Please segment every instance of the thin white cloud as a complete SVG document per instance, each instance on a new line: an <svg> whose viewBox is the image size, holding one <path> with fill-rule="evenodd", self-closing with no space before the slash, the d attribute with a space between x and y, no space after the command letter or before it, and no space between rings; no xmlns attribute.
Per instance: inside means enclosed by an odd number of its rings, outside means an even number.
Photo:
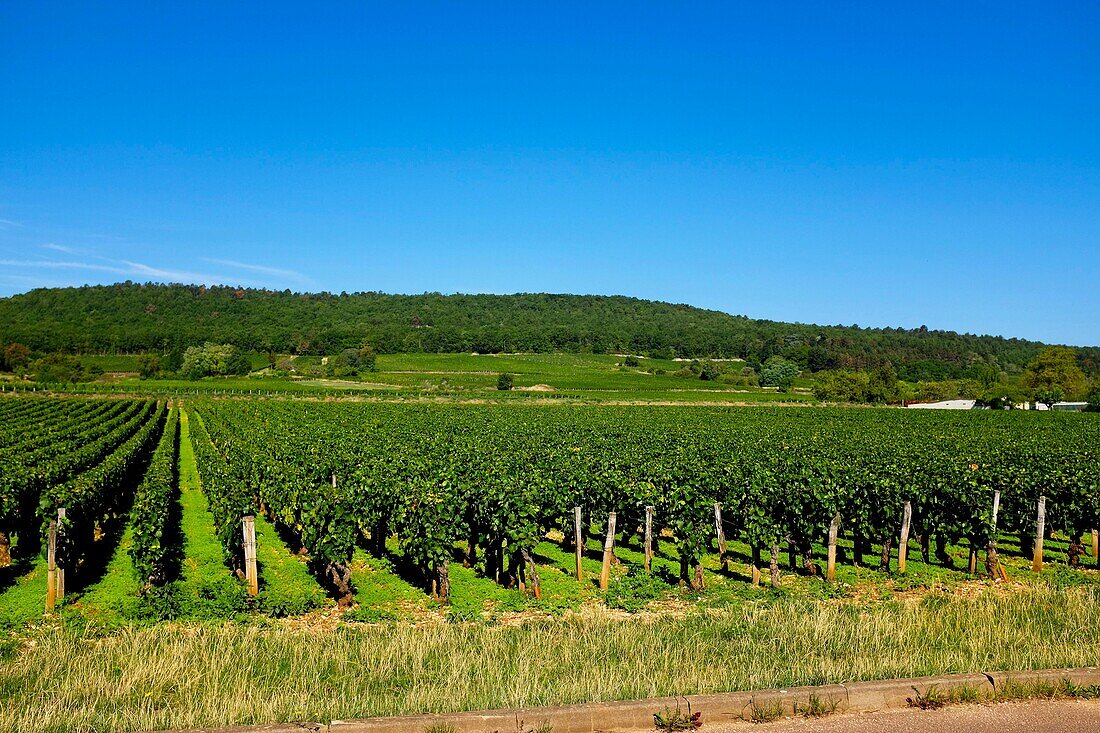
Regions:
<svg viewBox="0 0 1100 733"><path fill-rule="evenodd" d="M91 254L96 261L37 259L0 259L0 266L25 270L68 270L107 273L126 279L213 285L218 284L235 286L263 288L272 286L272 273L258 273L268 276L261 278L233 276L169 269L129 260L118 260ZM45 248L76 255L80 251L67 249L59 245L41 245ZM27 282L35 282L34 278L12 272L6 274L10 277L21 277Z"/></svg>
<svg viewBox="0 0 1100 733"><path fill-rule="evenodd" d="M0 218L0 229L6 229L10 228L21 227L22 225L21 223L16 221Z"/></svg>
<svg viewBox="0 0 1100 733"><path fill-rule="evenodd" d="M240 269L260 274L293 279L303 281L310 280L304 274L291 270L240 262L238 261L203 257L203 261L236 269Z"/></svg>
<svg viewBox="0 0 1100 733"><path fill-rule="evenodd" d="M133 273L125 269L112 266L81 262L69 261L41 260L6 260L0 260L0 265L14 267L56 269L76 269L107 272L124 275Z"/></svg>
<svg viewBox="0 0 1100 733"><path fill-rule="evenodd" d="M41 248L54 251L61 252L67 254L77 254L77 250L66 246L56 244L51 242L52 243L46 243L41 245Z"/></svg>
<svg viewBox="0 0 1100 733"><path fill-rule="evenodd" d="M121 260L120 262L128 267L130 274L147 276L154 278L170 280L176 282L226 282L230 279L223 276L175 270L169 270L140 263L126 260Z"/></svg>

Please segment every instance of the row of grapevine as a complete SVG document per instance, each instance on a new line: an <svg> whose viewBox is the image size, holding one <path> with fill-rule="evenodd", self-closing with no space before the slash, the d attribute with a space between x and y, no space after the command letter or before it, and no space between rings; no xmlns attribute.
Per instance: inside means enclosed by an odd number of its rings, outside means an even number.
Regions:
<svg viewBox="0 0 1100 733"><path fill-rule="evenodd" d="M178 484L179 408L170 410L165 426L141 483L135 491L130 516L130 524L133 542L129 552L135 572L145 588L164 583L174 559L174 553L180 549L176 540L168 535L176 501L176 492Z"/></svg>
<svg viewBox="0 0 1100 733"><path fill-rule="evenodd" d="M37 549L42 521L48 521L51 493L104 462L148 423L154 415L157 405L154 401L92 402L84 400L57 400L33 399L36 408L20 411L4 424L11 434L20 436L53 433L55 437L50 442L38 444L27 450L5 453L0 460L0 555L7 559L12 537L16 537L24 555Z"/></svg>
<svg viewBox="0 0 1100 733"><path fill-rule="evenodd" d="M890 410L652 408L326 404L227 400L198 403L226 484L248 494L223 521L238 528L240 512L262 505L326 567L346 566L356 540L369 538L377 551L391 535L439 593L445 595L447 563L457 542L464 542L466 562L483 562L485 573L506 583L529 581L531 549L550 530L559 529L572 541L572 506L585 509L587 530L602 532L602 519L615 510L623 542L635 542L646 506L654 506L661 528L670 529L681 558L684 582L701 583L699 563L714 535L714 502L721 503L726 531L775 556L781 542L804 555L803 564L813 570L812 545L823 542L832 519L838 515L857 546L853 560L861 563L873 542L888 557L906 501L913 507L913 528L925 549L965 539L973 548L989 548L995 540L991 516L994 492L1001 492L1001 529L1028 535L1039 495L1048 497L1048 517L1074 540L1098 524L1100 422L1090 415L1006 413L918 413Z"/></svg>
<svg viewBox="0 0 1100 733"><path fill-rule="evenodd" d="M40 510L44 536L50 520L57 515L56 510L63 507L66 511L64 521L59 524L59 535L64 539L59 548L61 562L73 569L90 556L97 538L108 524L120 518L125 512L128 495L126 489L138 483L148 459L158 442L165 418L166 408L161 402L153 412L126 441L112 450L93 466L63 484L52 487L43 494Z"/></svg>
<svg viewBox="0 0 1100 733"><path fill-rule="evenodd" d="M214 522L214 528L222 547L226 563L239 575L244 576L243 540L241 520L242 516L256 513L256 505L251 492L246 484L234 478L225 461L212 444L201 416L192 411L189 423L190 437L203 492L207 499Z"/></svg>

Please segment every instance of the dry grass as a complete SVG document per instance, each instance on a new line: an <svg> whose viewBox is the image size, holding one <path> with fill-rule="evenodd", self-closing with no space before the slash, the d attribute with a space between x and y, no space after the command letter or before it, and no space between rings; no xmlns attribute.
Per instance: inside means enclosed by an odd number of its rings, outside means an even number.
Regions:
<svg viewBox="0 0 1100 733"><path fill-rule="evenodd" d="M322 634L281 625L198 625L127 629L100 639L54 629L40 632L0 666L0 730L22 733L70 730L121 731L358 717L374 715L568 703L970 671L1100 665L1100 599L1093 589L1036 587L1010 596L992 593L927 603L882 603L864 606L794 600L640 623L597 612L514 626L470 624L338 626Z"/></svg>

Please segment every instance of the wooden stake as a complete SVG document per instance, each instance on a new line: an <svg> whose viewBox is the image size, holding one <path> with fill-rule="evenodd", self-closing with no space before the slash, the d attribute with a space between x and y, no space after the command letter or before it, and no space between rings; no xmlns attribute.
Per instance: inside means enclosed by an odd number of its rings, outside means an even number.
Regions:
<svg viewBox="0 0 1100 733"><path fill-rule="evenodd" d="M898 552L898 570L899 574L904 574L906 569L907 552L908 546L911 517L911 502L905 501L903 508L903 515Z"/></svg>
<svg viewBox="0 0 1100 733"><path fill-rule="evenodd" d="M1100 567L1100 531L1094 529L1092 532L1092 543L1094 562Z"/></svg>
<svg viewBox="0 0 1100 733"><path fill-rule="evenodd" d="M243 547L245 556L246 574L249 595L258 596L258 576L256 550L257 550L255 532L254 515L245 515L242 519L242 525L244 538Z"/></svg>
<svg viewBox="0 0 1100 733"><path fill-rule="evenodd" d="M576 577L578 581L583 581L584 577L583 573L582 562L584 547L584 540L582 534L582 530L581 507L574 507L574 514L575 546L576 572Z"/></svg>
<svg viewBox="0 0 1100 733"><path fill-rule="evenodd" d="M726 555L726 541L723 524L721 510L721 504L715 501L714 508L715 525L718 547L722 570L724 571L728 570Z"/></svg>
<svg viewBox="0 0 1100 733"><path fill-rule="evenodd" d="M66 559L63 551L56 565L56 598L57 602L63 601L65 594L65 565ZM57 525L59 538L64 538L64 522L66 515L66 509L62 507L57 510Z"/></svg>
<svg viewBox="0 0 1100 733"><path fill-rule="evenodd" d="M57 535L57 525L56 521L51 521L49 525L48 536L48 552L47 556L48 564L47 587L46 610L51 611L55 608L56 594L56 557Z"/></svg>
<svg viewBox="0 0 1100 733"><path fill-rule="evenodd" d="M827 557L827 568L826 579L832 583L835 579L837 537L841 520L841 516L838 512L832 519L829 528L828 534Z"/></svg>
<svg viewBox="0 0 1100 733"><path fill-rule="evenodd" d="M1003 580L1005 575L1004 571L999 562L999 557L997 549L998 537L997 527L1000 499L1000 490L995 490L991 518L991 531L986 550L987 554L986 561L987 571L995 581Z"/></svg>
<svg viewBox="0 0 1100 733"><path fill-rule="evenodd" d="M752 557L750 570L752 585L755 586L759 586L761 581L760 558L760 550L758 546L753 546L752 551Z"/></svg>
<svg viewBox="0 0 1100 733"><path fill-rule="evenodd" d="M1043 544L1045 533L1045 502L1046 500L1045 495L1039 498L1037 510L1037 518L1036 539L1034 547L1034 552L1032 568L1033 572L1041 572L1043 568Z"/></svg>
<svg viewBox="0 0 1100 733"><path fill-rule="evenodd" d="M645 530L644 565L646 574L651 573L653 555L652 534L652 529L654 506L646 506Z"/></svg>
<svg viewBox="0 0 1100 733"><path fill-rule="evenodd" d="M611 559L613 552L616 521L616 512L610 512L608 516L608 522L607 533L604 544L603 559L600 581L600 590L607 590L609 586Z"/></svg>
<svg viewBox="0 0 1100 733"><path fill-rule="evenodd" d="M332 488L336 488L337 483L335 474L334 472L331 476L331 482Z"/></svg>

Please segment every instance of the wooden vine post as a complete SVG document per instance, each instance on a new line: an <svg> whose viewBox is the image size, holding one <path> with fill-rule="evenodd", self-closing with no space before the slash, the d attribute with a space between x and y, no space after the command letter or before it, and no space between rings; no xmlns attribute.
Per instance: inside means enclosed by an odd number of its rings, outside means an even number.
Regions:
<svg viewBox="0 0 1100 733"><path fill-rule="evenodd" d="M827 565L826 580L832 583L835 579L837 539L841 518L841 516L838 511L831 520L828 532L827 557Z"/></svg>
<svg viewBox="0 0 1100 733"><path fill-rule="evenodd" d="M906 570L907 553L912 510L910 501L905 501L903 508L903 514L898 552L898 570L899 574L904 574Z"/></svg>
<svg viewBox="0 0 1100 733"><path fill-rule="evenodd" d="M753 545L752 550L752 556L750 570L751 580L753 586L759 586L761 581L761 574L760 565L761 559L760 550L757 545Z"/></svg>
<svg viewBox="0 0 1100 733"><path fill-rule="evenodd" d="M63 507L57 509L58 546L59 544L62 551L58 554L55 550L56 578L56 601L60 602L64 600L66 587L65 580L65 566L64 543L59 541L64 537L64 522L66 515L66 509Z"/></svg>
<svg viewBox="0 0 1100 733"><path fill-rule="evenodd" d="M614 545L614 540L616 524L616 512L610 512L608 516L608 521L607 532L604 545L602 567L600 581L600 590L608 590L610 579L610 569Z"/></svg>
<svg viewBox="0 0 1100 733"><path fill-rule="evenodd" d="M1007 575L1000 563L997 548L997 533L999 509L1001 496L1000 490L995 490L991 518L991 532L987 548L987 555L986 559L987 571L994 580L1007 580Z"/></svg>
<svg viewBox="0 0 1100 733"><path fill-rule="evenodd" d="M1039 498L1037 510L1037 517L1036 538L1034 546L1034 552L1032 568L1033 572L1041 572L1043 568L1043 544L1045 533L1045 506L1046 498L1045 495Z"/></svg>
<svg viewBox="0 0 1100 733"><path fill-rule="evenodd" d="M652 531L654 506L646 506L644 560L644 566L646 574L651 573L653 554Z"/></svg>
<svg viewBox="0 0 1100 733"><path fill-rule="evenodd" d="M248 593L253 596L258 595L258 578L256 550L255 519L253 515L245 515L242 519L243 536L244 538L243 545L245 560L246 581L248 586Z"/></svg>
<svg viewBox="0 0 1100 733"><path fill-rule="evenodd" d="M582 563L584 548L584 544L582 532L582 517L581 507L574 507L574 526L576 573L576 578L579 582L584 580Z"/></svg>
<svg viewBox="0 0 1100 733"><path fill-rule="evenodd" d="M721 509L721 504L718 502L714 502L714 511L716 534L722 570L727 572L728 568L726 554L727 547L725 538Z"/></svg>
<svg viewBox="0 0 1100 733"><path fill-rule="evenodd" d="M48 563L47 582L46 611L51 611L55 608L56 596L56 575L57 571L56 560L57 536L57 525L56 521L51 520L49 524L47 558Z"/></svg>
<svg viewBox="0 0 1100 733"><path fill-rule="evenodd" d="M1094 529L1092 532L1092 546L1094 561L1097 566L1100 567L1100 531Z"/></svg>

